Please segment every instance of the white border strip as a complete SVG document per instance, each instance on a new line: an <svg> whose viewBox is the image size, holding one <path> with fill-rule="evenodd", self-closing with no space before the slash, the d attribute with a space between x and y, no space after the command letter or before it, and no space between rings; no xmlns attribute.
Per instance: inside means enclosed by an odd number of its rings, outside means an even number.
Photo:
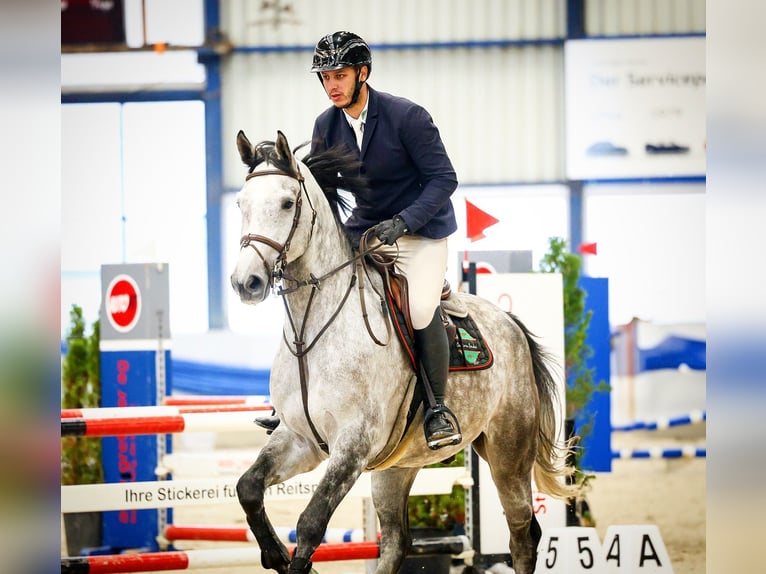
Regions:
<svg viewBox="0 0 766 574"><path fill-rule="evenodd" d="M160 349L164 352L172 348L171 338L164 339L115 339L101 340L99 346L100 351L105 351L109 352L118 351L156 351Z"/></svg>

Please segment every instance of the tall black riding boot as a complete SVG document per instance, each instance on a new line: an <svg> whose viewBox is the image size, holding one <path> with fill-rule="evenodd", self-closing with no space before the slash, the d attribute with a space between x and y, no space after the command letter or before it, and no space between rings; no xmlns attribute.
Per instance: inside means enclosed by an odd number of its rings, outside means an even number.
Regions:
<svg viewBox="0 0 766 574"><path fill-rule="evenodd" d="M422 383L430 384L436 404L432 409L428 407L425 417L425 433L427 445L434 450L442 447L459 443L462 439L457 420L454 415L444 404L445 389L449 370L449 341L439 313L438 307L431 322L426 328L413 331L420 363L428 380ZM454 419L454 425L450 418Z"/></svg>

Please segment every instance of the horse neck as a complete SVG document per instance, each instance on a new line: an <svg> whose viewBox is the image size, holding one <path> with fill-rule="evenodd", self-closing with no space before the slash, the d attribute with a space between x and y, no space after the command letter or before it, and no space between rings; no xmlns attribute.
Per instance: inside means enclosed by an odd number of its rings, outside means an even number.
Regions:
<svg viewBox="0 0 766 574"><path fill-rule="evenodd" d="M349 264L341 269L337 270L354 256L351 245L341 227L337 222L324 196L317 198L321 191L313 191L312 199L317 210L317 217L310 241L303 255L288 264L286 270L289 275L300 281L315 278L323 278L320 286L321 298L331 304L344 296L354 271L354 264ZM288 294L288 302L293 312L302 315L310 298L312 289L307 286Z"/></svg>

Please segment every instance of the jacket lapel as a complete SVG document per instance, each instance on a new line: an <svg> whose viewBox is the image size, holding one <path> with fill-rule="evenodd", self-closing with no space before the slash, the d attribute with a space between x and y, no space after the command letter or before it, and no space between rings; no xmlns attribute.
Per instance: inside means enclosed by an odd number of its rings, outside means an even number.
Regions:
<svg viewBox="0 0 766 574"><path fill-rule="evenodd" d="M351 149L354 150L359 151L356 141L356 139L353 128L349 124L342 109L338 109L338 128L341 134L343 142Z"/></svg>
<svg viewBox="0 0 766 574"><path fill-rule="evenodd" d="M377 100L377 95L368 84L368 105L367 114L364 127L360 159L363 159L366 153L370 139L373 135L377 122L378 115Z"/></svg>

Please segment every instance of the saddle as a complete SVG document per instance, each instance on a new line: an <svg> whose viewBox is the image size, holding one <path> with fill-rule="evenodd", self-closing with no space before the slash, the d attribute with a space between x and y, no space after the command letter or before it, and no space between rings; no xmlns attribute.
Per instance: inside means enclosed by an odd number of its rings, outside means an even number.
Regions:
<svg viewBox="0 0 766 574"><path fill-rule="evenodd" d="M491 351L465 306L459 299L453 296L449 282L445 278L440 301L440 316L450 342L450 371L476 370L489 368L493 362L493 356ZM385 298L393 326L410 359L413 368L417 373L417 357L414 342L414 331L409 310L409 290L407 278L398 272L393 258L376 254L368 257L367 262L380 273L383 280Z"/></svg>

